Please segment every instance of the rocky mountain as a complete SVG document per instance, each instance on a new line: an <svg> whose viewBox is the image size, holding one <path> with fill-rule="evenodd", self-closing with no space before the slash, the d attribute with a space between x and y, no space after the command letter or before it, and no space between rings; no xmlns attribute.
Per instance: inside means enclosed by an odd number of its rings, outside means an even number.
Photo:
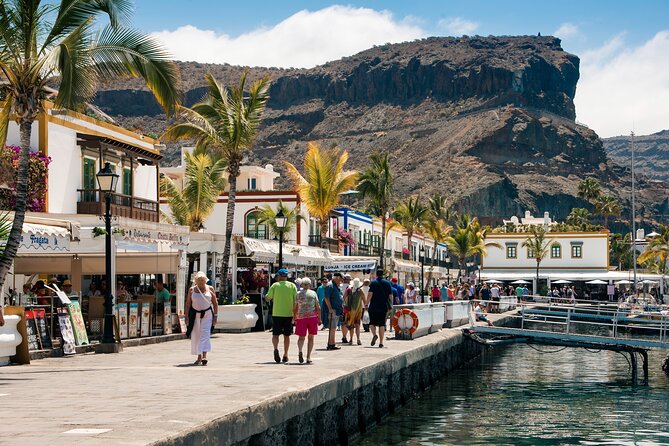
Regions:
<svg viewBox="0 0 669 446"><path fill-rule="evenodd" d="M637 135L634 137L635 153L635 165L639 172L652 179L667 181L669 180L669 130L665 130L649 135ZM623 166L629 166L631 162L631 153L632 141L630 136L617 136L619 137L603 138L604 147L609 157L617 163Z"/></svg>
<svg viewBox="0 0 669 446"><path fill-rule="evenodd" d="M407 43L378 46L358 54L311 69L251 68L250 78L266 76L272 79L271 98L260 135L250 162L274 164L281 172L283 160L300 161L308 140L345 147L351 154L349 167L363 169L372 151L390 152L400 195L445 193L456 207L468 210L477 215L497 219L530 210L537 212L549 211L555 218L564 218L572 207L585 205L576 195L579 180L589 175L599 178L607 189L626 203L629 196L625 169L608 160L601 141L593 131L576 123L573 99L579 75L579 58L563 51L558 38L535 36L495 37L431 38ZM158 106L138 80L108 84L98 93L96 104L122 124L146 132L160 133L167 123ZM213 64L181 63L187 105L204 96L203 75L210 70L222 83L236 83L244 68ZM640 200L650 216L668 205L666 187L647 187ZM166 163L176 161L175 144L166 150Z"/></svg>

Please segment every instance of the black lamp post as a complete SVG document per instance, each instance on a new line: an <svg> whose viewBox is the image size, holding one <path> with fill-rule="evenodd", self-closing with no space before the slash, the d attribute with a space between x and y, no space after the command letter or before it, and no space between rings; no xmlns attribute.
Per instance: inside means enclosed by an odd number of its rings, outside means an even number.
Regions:
<svg viewBox="0 0 669 446"><path fill-rule="evenodd" d="M419 289L420 290L421 302L422 303L424 302L424 298L423 294L424 288L424 264L426 251L424 245L421 245L419 250L421 263L421 283Z"/></svg>
<svg viewBox="0 0 669 446"><path fill-rule="evenodd" d="M450 261L451 261L450 257L445 257L444 261L446 262L447 272L447 284L450 285Z"/></svg>
<svg viewBox="0 0 669 446"><path fill-rule="evenodd" d="M279 269L283 268L283 246L282 248L283 242L283 233L286 226L287 220L281 208L275 216L275 223L277 228L279 232Z"/></svg>
<svg viewBox="0 0 669 446"><path fill-rule="evenodd" d="M116 190L116 186L118 182L119 175L112 171L109 162L106 162L104 168L96 174L100 192L105 194L105 228L106 232L105 239L105 276L107 285L104 298L104 328L102 342L106 344L111 344L115 343L113 332L113 307L111 290L113 285L111 278L111 238L112 234L111 225L111 203L112 193Z"/></svg>

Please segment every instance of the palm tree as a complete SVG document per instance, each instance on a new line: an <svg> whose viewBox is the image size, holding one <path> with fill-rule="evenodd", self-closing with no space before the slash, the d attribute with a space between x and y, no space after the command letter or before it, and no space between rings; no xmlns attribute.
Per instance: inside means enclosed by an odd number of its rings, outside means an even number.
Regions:
<svg viewBox="0 0 669 446"><path fill-rule="evenodd" d="M228 89L222 85L209 73L204 76L207 84L207 97L201 102L194 105L190 108L179 107L179 112L187 121L170 125L162 137L168 140L194 139L199 150L209 149L226 161L229 187L224 250L221 277L221 288L223 293L228 293L227 274L229 262L236 198L236 181L240 173L240 167L245 156L252 148L253 142L257 134L269 96L269 80L265 78L254 82L246 92L246 80L248 71L244 71L239 84Z"/></svg>
<svg viewBox="0 0 669 446"><path fill-rule="evenodd" d="M394 193L394 184L389 161L389 157L387 153L375 153L370 156L371 165L360 174L357 190L358 190L362 199L369 199L373 207L378 210L378 215L382 220L380 259L380 269L384 268L385 247L386 233L386 215L390 209Z"/></svg>
<svg viewBox="0 0 669 446"><path fill-rule="evenodd" d="M620 234L613 234L611 237L610 249L611 255L611 262L618 265L618 271L626 270L632 267L633 258L632 247L631 234L627 233L624 237Z"/></svg>
<svg viewBox="0 0 669 446"><path fill-rule="evenodd" d="M540 264L546 257L550 251L550 247L553 242L553 239L547 240L547 233L543 226L537 225L532 225L530 228L530 233L522 244L521 246L527 248L529 252L528 256L530 256L534 258L536 262L536 286L538 290L539 284L539 274ZM535 294L539 294L535 288Z"/></svg>
<svg viewBox="0 0 669 446"><path fill-rule="evenodd" d="M451 255L455 256L458 260L458 264L459 268L458 273L458 279L460 279L467 258L476 255L485 256L486 249L483 240L476 236L475 232L469 229L457 228L445 239L445 242Z"/></svg>
<svg viewBox="0 0 669 446"><path fill-rule="evenodd" d="M582 198L592 203L601 196L601 186L599 182L596 178L592 177L587 177L580 182L578 188L578 197Z"/></svg>
<svg viewBox="0 0 669 446"><path fill-rule="evenodd" d="M193 154L185 153L185 171L183 188L179 188L167 175L160 180L161 195L166 196L171 215L167 220L177 224L189 226L192 232L196 232L204 227L204 223L213 210L219 196L225 189L227 182L224 176L225 168L225 160L221 159L214 162L209 154L203 153Z"/></svg>
<svg viewBox="0 0 669 446"><path fill-rule="evenodd" d="M353 171L345 171L344 166L348 159L348 151L341 151L335 147L328 149L323 149L316 143L310 142L304 160L305 177L301 174L295 166L289 162L285 162L288 173L302 201L305 205L309 214L317 219L319 226L320 239L322 247L327 247L326 238L330 213L339 205L341 193L355 186L358 178L358 173Z"/></svg>
<svg viewBox="0 0 669 446"><path fill-rule="evenodd" d="M0 289L3 284L17 251L26 211L30 143L33 123L44 109L44 100L53 99L57 108L78 109L95 94L98 80L127 76L142 77L160 104L169 115L174 111L180 95L178 69L169 56L155 40L126 26L134 5L129 0L63 0L59 2L28 1L4 1L0 3L0 63L2 82L0 89L0 144L5 144L10 116L18 123L21 149L18 166L14 220L5 249L0 260ZM59 78L59 88L56 93L47 85ZM100 23L98 19L107 19L109 24Z"/></svg>
<svg viewBox="0 0 669 446"><path fill-rule="evenodd" d="M585 230L590 224L589 220L591 216L591 214L587 209L583 208L573 208L569 214L566 219L567 224L571 225L575 227L580 230Z"/></svg>
<svg viewBox="0 0 669 446"><path fill-rule="evenodd" d="M437 219L442 220L444 223L449 224L458 217L457 216L456 213L447 205L446 196L436 194L429 198L428 202L428 206L433 217Z"/></svg>
<svg viewBox="0 0 669 446"><path fill-rule="evenodd" d="M620 215L622 210L620 205L618 201L612 196L608 195L603 195L595 200L594 205L597 213L603 216L604 220L604 228L608 230L608 216L616 216Z"/></svg>
<svg viewBox="0 0 669 446"><path fill-rule="evenodd" d="M294 227L301 221L305 220L301 213L301 210L299 206L294 207L289 209L286 205L279 201L277 208L275 209L268 204L266 204L260 207L259 217L257 221L258 224L266 224L270 229L272 234L278 236L281 231L283 235L282 242L289 242L288 236ZM276 216L279 211L282 211L286 221L285 225L282 231L279 230L276 224Z"/></svg>
<svg viewBox="0 0 669 446"><path fill-rule="evenodd" d="M430 283L434 267L435 257L439 243L445 243L447 237L453 229L453 227L446 224L444 220L436 218L433 214L425 226L426 233L431 237L434 242L433 247L432 265L430 267L426 283Z"/></svg>
<svg viewBox="0 0 669 446"><path fill-rule="evenodd" d="M423 229L429 218L429 209L424 205L419 196L414 197L410 197L401 202L396 208L394 214L395 218L398 222L407 232L407 247L409 251L409 260L413 260L411 246L412 248L412 238L415 233Z"/></svg>
<svg viewBox="0 0 669 446"><path fill-rule="evenodd" d="M662 292L664 287L664 277L667 271L667 262L669 258L669 225L660 225L659 230L659 235L651 238L645 250L638 258L639 263L651 263L655 262L656 269L662 276Z"/></svg>

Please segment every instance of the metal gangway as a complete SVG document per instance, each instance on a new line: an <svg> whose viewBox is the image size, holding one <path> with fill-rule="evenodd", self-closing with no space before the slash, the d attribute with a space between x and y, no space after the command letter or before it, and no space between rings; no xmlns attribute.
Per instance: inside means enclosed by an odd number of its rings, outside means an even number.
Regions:
<svg viewBox="0 0 669 446"><path fill-rule="evenodd" d="M470 311L470 326L462 331L475 341L490 345L499 345L513 343L521 343L615 351L629 354L632 371L632 380L636 383L638 378L637 363L637 354L641 356L643 363L644 382L648 380L648 349L669 349L669 314L665 311L646 311L636 314L632 317L627 309L606 303L578 302L567 304L522 302L518 306L518 313L506 319L506 326L484 326L476 323L474 313Z"/></svg>

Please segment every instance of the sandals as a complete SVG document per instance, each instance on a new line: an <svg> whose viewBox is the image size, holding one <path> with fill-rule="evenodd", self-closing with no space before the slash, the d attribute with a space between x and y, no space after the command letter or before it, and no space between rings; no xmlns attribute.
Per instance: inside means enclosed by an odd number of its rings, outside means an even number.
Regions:
<svg viewBox="0 0 669 446"><path fill-rule="evenodd" d="M313 364L313 361L311 359L307 358L306 363L307 364Z"/></svg>
<svg viewBox="0 0 669 446"><path fill-rule="evenodd" d="M359 338L357 341L357 345L362 345L361 341Z"/></svg>
<svg viewBox="0 0 669 446"><path fill-rule="evenodd" d="M287 356L283 356L282 361L284 362L282 363L286 363L288 362L288 358Z"/></svg>
<svg viewBox="0 0 669 446"><path fill-rule="evenodd" d="M192 365L194 366L198 366L202 364L202 360L201 359L197 359Z"/></svg>
<svg viewBox="0 0 669 446"><path fill-rule="evenodd" d="M338 346L337 346L334 344L330 345L328 345L326 349L329 350L339 350L342 348Z"/></svg>
<svg viewBox="0 0 669 446"><path fill-rule="evenodd" d="M203 359L201 362L202 367L203 366L207 366L208 362L208 360L207 359Z"/></svg>
<svg viewBox="0 0 669 446"><path fill-rule="evenodd" d="M304 361L303 353L301 352L299 352L298 359L300 364L302 364Z"/></svg>
<svg viewBox="0 0 669 446"><path fill-rule="evenodd" d="M278 349L275 349L274 352L274 359L276 363L280 363L281 362L281 358Z"/></svg>

